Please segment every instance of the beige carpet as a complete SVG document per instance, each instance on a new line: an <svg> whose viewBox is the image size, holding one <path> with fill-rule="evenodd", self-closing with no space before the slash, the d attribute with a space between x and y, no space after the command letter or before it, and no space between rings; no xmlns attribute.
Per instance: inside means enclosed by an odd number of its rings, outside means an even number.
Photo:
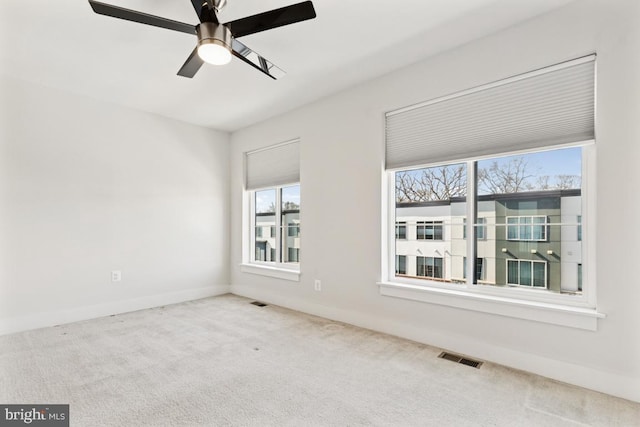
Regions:
<svg viewBox="0 0 640 427"><path fill-rule="evenodd" d="M640 426L640 405L488 363L477 369L437 358L440 349L273 306L257 307L244 298L229 295L0 337L0 403L70 403L71 426L509 426Z"/></svg>

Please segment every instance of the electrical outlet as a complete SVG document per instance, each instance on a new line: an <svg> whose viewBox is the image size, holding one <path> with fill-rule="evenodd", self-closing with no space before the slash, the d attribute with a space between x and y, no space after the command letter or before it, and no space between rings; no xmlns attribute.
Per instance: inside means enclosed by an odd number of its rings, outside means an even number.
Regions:
<svg viewBox="0 0 640 427"><path fill-rule="evenodd" d="M314 282L314 287L315 291L321 291L321 281L317 279Z"/></svg>
<svg viewBox="0 0 640 427"><path fill-rule="evenodd" d="M120 282L122 279L122 272L119 270L115 270L111 272L111 281L114 282Z"/></svg>

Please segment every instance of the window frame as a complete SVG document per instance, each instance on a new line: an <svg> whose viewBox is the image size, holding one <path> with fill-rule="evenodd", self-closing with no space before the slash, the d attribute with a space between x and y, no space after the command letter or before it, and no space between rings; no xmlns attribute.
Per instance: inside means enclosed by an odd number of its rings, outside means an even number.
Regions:
<svg viewBox="0 0 640 427"><path fill-rule="evenodd" d="M596 331L598 319L606 316L596 310L596 269L595 260L596 244L595 221L596 203L595 166L595 140L590 140L538 149L507 152L489 156L481 156L471 159L458 159L447 162L424 164L409 168L383 170L383 183L384 219L382 227L382 279L379 283L381 294L491 313ZM418 169L466 163L468 168L481 160L505 156L526 154L565 148L582 147L582 177L581 208L583 236L582 245L582 291L580 295L558 294L520 286L479 286L472 283L472 275L468 275L464 283L451 283L406 277L395 277L395 173L400 170ZM467 169L467 188L476 188L476 176ZM467 218L473 218L476 214L472 201L467 194ZM473 222L469 220L465 226L467 235L473 235ZM469 254L474 243L474 239L466 239ZM474 271L475 265L467 265L467 271ZM469 264L474 258L466 256Z"/></svg>
<svg viewBox="0 0 640 427"><path fill-rule="evenodd" d="M476 240L480 240L487 241L486 234L487 222L485 217L477 217L476 220L477 221L474 225L476 232ZM467 226L466 228L467 219L465 216L463 219L463 239L467 239Z"/></svg>
<svg viewBox="0 0 640 427"><path fill-rule="evenodd" d="M395 235L396 240L408 240L407 237L407 222L405 221L396 221L396 230ZM401 235L400 230L404 230L402 234Z"/></svg>
<svg viewBox="0 0 640 427"><path fill-rule="evenodd" d="M505 216L505 240L510 241L535 242L547 242L549 238L549 221L547 215L520 215L516 216ZM542 227L544 236L540 240L533 237L535 235L534 231L535 227ZM521 235L521 231L523 227L530 228L530 234L531 238L523 238ZM515 238L509 238L509 231L510 227L515 227L518 236ZM524 218L531 218L531 223L523 223L520 221ZM533 220L537 218L544 218L544 223L537 223ZM509 219L518 219L517 224L509 224Z"/></svg>
<svg viewBox="0 0 640 427"><path fill-rule="evenodd" d="M405 255L396 255L396 260L394 264L395 275L406 275L407 267L407 256ZM404 272L402 272L400 268L399 268L403 263L404 265ZM404 260L401 264L400 259Z"/></svg>
<svg viewBox="0 0 640 427"><path fill-rule="evenodd" d="M282 189L294 186L299 186L302 193L302 188L299 182L294 182L262 188L258 188L244 191L245 195L245 210L247 220L243 229L244 236L243 241L243 260L241 264L241 272L263 275L276 278L294 281L299 281L300 273L300 262L264 261L256 260L255 254L256 228L256 213L255 196L257 192L273 189L276 189L276 199L275 203L276 207L275 217L276 243L274 247L276 259L281 260L282 239L287 237L289 227L282 224ZM302 217L302 207L300 210L300 223L295 227L299 230ZM296 238L302 239L299 235ZM281 230L280 234L277 230Z"/></svg>
<svg viewBox="0 0 640 427"><path fill-rule="evenodd" d="M416 221L416 240L440 241L444 241L444 224L442 220L428 220L424 221ZM427 230L432 230L431 238L427 238L428 235ZM436 230L439 230L439 234L440 238L436 238ZM422 238L420 231L422 228Z"/></svg>
<svg viewBox="0 0 640 427"><path fill-rule="evenodd" d="M526 259L514 259L505 259L507 276L506 285L509 286L516 286L525 287L531 289L548 290L548 263L545 261ZM511 263L516 262L518 265L518 282L521 282L522 275L521 273L522 269L521 264L525 262L531 263L531 285L524 285L520 283L513 283L509 281L509 265L510 261ZM533 285L535 278L534 264L540 264L544 265L544 287L537 286Z"/></svg>
<svg viewBox="0 0 640 427"><path fill-rule="evenodd" d="M444 258L440 257L427 256L423 256L419 255L421 256L416 256L416 277L423 277L427 279L442 279L444 275ZM439 268L440 277L434 274L428 276L427 272L430 267L433 273L437 272L436 268ZM419 262L422 258L422 266L424 274L420 274L421 263ZM437 265L436 260L439 260L439 266ZM431 261L429 264L429 260Z"/></svg>
<svg viewBox="0 0 640 427"><path fill-rule="evenodd" d="M476 279L479 283L485 281L486 273L485 261L485 257L476 257L475 265L475 269ZM467 256L463 256L463 279L467 281L467 272L468 264L466 260ZM481 268L478 275L478 265Z"/></svg>

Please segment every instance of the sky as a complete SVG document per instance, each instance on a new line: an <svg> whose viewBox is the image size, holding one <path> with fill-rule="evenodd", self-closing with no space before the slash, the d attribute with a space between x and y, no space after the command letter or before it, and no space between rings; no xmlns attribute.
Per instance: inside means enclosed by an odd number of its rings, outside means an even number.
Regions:
<svg viewBox="0 0 640 427"><path fill-rule="evenodd" d="M581 175L581 165L582 163L581 156L582 147L573 147L557 150L545 151L541 152L505 157L496 160L500 162L506 162L515 157L524 156L532 173L537 176L548 175L552 176L557 175ZM478 162L478 168L487 167L494 159L492 159Z"/></svg>
<svg viewBox="0 0 640 427"><path fill-rule="evenodd" d="M570 175L581 177L582 173L582 147L571 147L569 148L558 149L531 153L527 153L508 156L491 158L478 161L478 170L487 169L496 161L498 165L507 164L515 159L522 158L526 164L525 169L525 175L530 176L525 182L535 186L537 182L537 178L543 176L549 176L549 183L552 187L557 181L553 178L559 175ZM423 169L416 169L407 173L418 178L421 176ZM479 194L489 194L491 191L485 188L479 182ZM454 170L460 165L464 166L466 163L460 163L447 166ZM441 167L435 166L434 169L438 169ZM580 184L580 178L576 182ZM397 173L404 173L400 171Z"/></svg>
<svg viewBox="0 0 640 427"><path fill-rule="evenodd" d="M276 190L272 189L267 190L256 191L255 195L256 199L256 213L269 212L272 205L275 206L276 196ZM288 201L300 205L300 185L294 185L296 186L282 187L282 203L284 204Z"/></svg>

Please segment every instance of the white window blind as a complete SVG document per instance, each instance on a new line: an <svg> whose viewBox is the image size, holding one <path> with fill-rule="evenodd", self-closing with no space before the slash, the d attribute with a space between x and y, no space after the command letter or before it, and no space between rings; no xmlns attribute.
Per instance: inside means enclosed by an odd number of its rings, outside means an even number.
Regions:
<svg viewBox="0 0 640 427"><path fill-rule="evenodd" d="M392 169L471 158L513 151L546 147L594 139L595 69L595 55L586 57L556 65L413 106L386 113L386 168Z"/></svg>
<svg viewBox="0 0 640 427"><path fill-rule="evenodd" d="M300 169L299 152L299 141L295 140L246 153L246 179L245 186L247 190L252 190L263 188L295 183L299 182Z"/></svg>

